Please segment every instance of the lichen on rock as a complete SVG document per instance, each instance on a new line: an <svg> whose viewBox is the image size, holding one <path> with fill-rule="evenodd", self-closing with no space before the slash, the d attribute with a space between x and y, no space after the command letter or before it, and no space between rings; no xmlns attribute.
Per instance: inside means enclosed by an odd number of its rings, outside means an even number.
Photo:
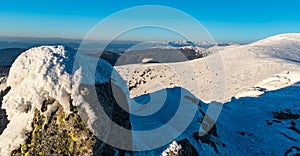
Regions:
<svg viewBox="0 0 300 156"><path fill-rule="evenodd" d="M62 106L58 104L55 109L49 117L42 115L40 111L36 109L35 111L34 118L32 125L33 130L27 133L26 143L22 145L17 149L12 152L12 155L93 155L93 147L96 142L96 138L85 125L85 124L81 119L79 115L75 112L68 114L64 113Z"/></svg>

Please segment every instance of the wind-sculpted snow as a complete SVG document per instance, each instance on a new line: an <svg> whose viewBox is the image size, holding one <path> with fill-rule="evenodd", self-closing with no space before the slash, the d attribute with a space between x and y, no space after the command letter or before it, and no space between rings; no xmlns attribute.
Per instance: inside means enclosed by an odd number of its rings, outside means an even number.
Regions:
<svg viewBox="0 0 300 156"><path fill-rule="evenodd" d="M55 47L40 47L31 49L22 54L16 60L11 68L7 82L7 86L11 86L12 89L4 99L4 103L3 107L7 110L8 118L11 119L14 117L14 114L23 113L31 110L35 108L40 109L43 101L50 97L57 99L60 103L64 106L65 110L69 110L69 103L71 91L71 87L72 71L74 57L76 53L72 50L61 46Z"/></svg>
<svg viewBox="0 0 300 156"><path fill-rule="evenodd" d="M11 89L8 94L4 97L2 108L6 110L8 118L10 121L0 138L0 151L1 155L8 155L12 150L17 148L20 144L24 143L25 138L25 133L31 130L31 124L33 120L34 109L41 110L42 105L45 100L52 98L56 99L64 108L66 112L70 112L70 97L72 89L71 84L71 76L73 64L72 63L76 54L74 50L66 48L62 46L48 46L41 47L33 48L25 52L18 57L11 67L7 81L7 85L11 87Z"/></svg>

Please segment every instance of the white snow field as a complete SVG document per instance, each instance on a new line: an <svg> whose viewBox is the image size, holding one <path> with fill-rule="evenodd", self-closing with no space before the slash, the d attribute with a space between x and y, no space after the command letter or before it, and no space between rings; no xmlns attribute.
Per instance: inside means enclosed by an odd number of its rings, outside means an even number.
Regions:
<svg viewBox="0 0 300 156"><path fill-rule="evenodd" d="M292 84L299 81L300 66L297 60L300 60L300 34L284 34L275 36L246 45L236 45L222 47L219 52L224 62L219 62L220 66L224 66L225 72L224 82L226 86L224 98L221 100L224 102L229 100L235 96L256 96L261 94L261 91L255 89L256 86L265 87L266 90L274 88L274 87L278 89ZM179 86L188 90L202 100L208 102L212 100L211 97L212 89L218 87L218 84L212 84L212 76L207 60L214 57L214 55L190 61L175 63L147 64L136 64L117 66L115 68L131 88L130 96L135 97L147 93L154 92L164 88L170 88L175 86ZM273 85L274 81L278 81ZM145 76L140 76L144 73Z"/></svg>
<svg viewBox="0 0 300 156"><path fill-rule="evenodd" d="M193 133L198 131L203 117L199 112L195 112L195 117L188 128L179 136L175 140L179 141L187 138L196 149L199 155L280 155L296 153L300 153L299 141L300 139L300 106L298 102L300 99L300 87L298 83L300 80L300 67L297 60L300 60L300 34L284 34L271 37L248 45L234 46L224 48L220 52L224 60L226 87L226 95L223 101L224 105L221 113L216 123L217 130L217 136L210 136L210 142L203 141L197 142L193 136ZM205 58L186 62L159 64L139 64L119 66L115 67L127 82L129 86L135 86L131 88L131 96L138 101L149 101L149 96L156 94L164 94L164 88L171 88L166 90L168 96L165 102L166 107L170 104L171 108L162 107L162 111L160 116L155 113L156 117L139 119L133 116L131 119L133 129L150 129L156 127L152 125L164 125L169 118L171 118L169 113L177 111L176 107L178 103L177 98L184 97L182 103L189 99L191 104L197 97L206 102L210 101L208 94L210 90L209 82L209 71L206 67ZM148 152L136 152L136 155L156 155L163 151L161 149L158 153ZM205 111L208 106L200 102L200 110ZM195 88L197 83L200 84L201 91L198 95ZM195 71L193 74L189 74L190 69L186 67L194 67ZM164 135L171 135L173 131L169 131ZM173 88L173 87L178 86L184 88L181 92L179 87ZM190 114L186 113L182 116L190 116ZM162 113L168 110L168 114ZM199 80L196 83L192 80ZM179 125L183 121L178 121ZM164 146L165 150L169 146ZM197 74L201 72L205 74Z"/></svg>
<svg viewBox="0 0 300 156"><path fill-rule="evenodd" d="M213 101L213 88L223 84L211 85L213 81L211 71L206 62L216 54L203 58L184 62L160 64L134 64L114 67L121 74L119 75L113 71L112 82L116 83L125 92L130 108L134 113L138 113L135 103L145 104L149 101L149 97L157 97L167 95L161 110L152 115L145 116L131 115L132 130L151 130L166 124L180 108L180 102L183 102L183 111L173 125L167 125L168 131L160 138L168 137L168 134L176 136L173 140L169 140L169 143L187 138L200 155L282 155L290 149L295 152L299 146L300 136L299 131L300 127L300 107L298 103L300 99L300 88L297 83L300 79L300 34L282 34L246 45L234 45L220 48L220 54L224 62L219 62L224 68L224 97L217 99L224 104L221 114L216 124L215 134L209 136L209 141L196 139L194 133L199 131L200 125L203 119L203 114L209 106L203 102ZM70 110L69 106L70 99L73 99L73 104L79 107L79 113L84 113L88 127L95 133L100 132L93 126L100 116L97 105L88 102L83 99L84 94L89 91L79 90L79 83L89 84L93 82L102 83L107 82L110 76L112 67L106 62L100 59L100 66L94 73L94 77L82 78L87 74L94 71L78 69L73 75L73 63L76 51L60 46L43 46L28 50L20 55L11 67L6 85L12 88L4 98L2 108L6 110L10 121L7 127L0 136L0 155L10 155L11 151L19 147L26 139L25 133L31 130L31 125L35 108L40 110L44 100L54 98L63 106L66 112ZM148 151L134 152L133 155L159 155L170 145L166 145L160 148ZM187 118L191 118L191 122L183 133L176 128L180 127ZM142 141L148 138L139 138L138 135L133 134L134 143L146 146ZM155 110L156 106L150 105L150 111ZM109 125L102 131L111 131ZM51 107L44 114L51 113ZM217 72L223 70L218 68L213 71ZM149 140L158 137L150 136Z"/></svg>

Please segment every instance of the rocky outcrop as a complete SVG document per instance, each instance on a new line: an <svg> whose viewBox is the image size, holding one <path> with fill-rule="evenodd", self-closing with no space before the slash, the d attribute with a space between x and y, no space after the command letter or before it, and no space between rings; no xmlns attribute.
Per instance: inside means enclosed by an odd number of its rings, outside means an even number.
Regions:
<svg viewBox="0 0 300 156"><path fill-rule="evenodd" d="M8 120L6 115L6 111L3 109L1 109L2 105L2 101L4 96L9 92L10 88L9 86L8 89L7 87L4 91L0 91L0 135L1 135L3 131L6 127L9 121Z"/></svg>
<svg viewBox="0 0 300 156"><path fill-rule="evenodd" d="M33 131L27 133L28 138L26 139L26 143L22 145L17 149L12 152L12 155L93 155L93 147L96 143L96 139L90 131L86 127L84 123L76 112L72 112L71 114L67 115L63 110L62 106L55 101L52 105L56 105L55 111L51 113L49 117L44 116L37 110L35 110L34 120L32 124Z"/></svg>
<svg viewBox="0 0 300 156"><path fill-rule="evenodd" d="M34 120L32 124L33 131L27 133L26 143L22 145L17 149L12 152L12 155L83 155L113 155L117 153L124 156L125 152L131 153L128 151L121 150L106 144L97 138L87 126L78 113L76 107L71 106L71 114L67 114L59 103L54 99L49 99L43 103L42 111L47 111L48 107L55 110L48 116L42 115L39 110L35 110ZM112 94L112 90L109 82L104 84L97 84L96 86L98 97L102 103L108 116L116 123L125 128L131 129L129 114L122 109L117 103ZM72 105L72 101L70 101L70 105Z"/></svg>
<svg viewBox="0 0 300 156"><path fill-rule="evenodd" d="M83 116L81 112L83 107L88 108L92 105L96 107L101 107L101 106L94 103L76 103L76 97L80 96L80 93L75 94L76 87L74 86L72 69L76 51L72 49L61 46L43 46L30 49L19 56L11 67L7 82L7 85L11 87L1 93L1 105L4 110L0 110L1 123L0 148L1 155L113 155L115 154L124 155L126 151L115 148L98 139L94 129L88 123L94 124L93 119L104 122L97 115L92 119L85 120L86 118L96 114L97 110L91 110L89 116ZM106 79L91 87L96 88L97 100L101 101L102 108L104 108L107 115L112 121L125 128L130 130L131 126L128 114L119 107L112 93L112 87L117 91L122 91L118 87L112 84L109 80ZM100 69L105 73L110 73L111 65L104 69L102 65ZM104 76L101 72L98 77ZM119 138L126 140L125 138Z"/></svg>
<svg viewBox="0 0 300 156"><path fill-rule="evenodd" d="M182 146L182 155L185 156L199 155L197 151L193 146L188 139L184 139L177 142Z"/></svg>
<svg viewBox="0 0 300 156"><path fill-rule="evenodd" d="M9 66L1 65L0 66L0 77L7 76L9 72Z"/></svg>

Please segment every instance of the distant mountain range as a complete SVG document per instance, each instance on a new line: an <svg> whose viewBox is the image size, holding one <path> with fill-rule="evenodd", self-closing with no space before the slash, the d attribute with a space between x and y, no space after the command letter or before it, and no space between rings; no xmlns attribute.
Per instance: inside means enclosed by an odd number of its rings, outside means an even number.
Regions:
<svg viewBox="0 0 300 156"><path fill-rule="evenodd" d="M84 41L85 45L82 47L87 47L90 49L83 49L90 52L101 51L106 51L123 52L130 48L139 49L145 49L159 47L164 47L169 46L173 47L194 46L205 48L209 48L215 46L226 46L236 44L234 43L212 42L203 41L199 42L193 42L185 40L177 41L150 41L145 42L139 41L113 41L106 45L107 41L95 41L89 40L91 41ZM78 49L83 40L77 39L55 38L41 38L19 37L0 37L0 49L13 48L22 48L27 49L43 45L61 45L69 47L74 49Z"/></svg>
<svg viewBox="0 0 300 156"><path fill-rule="evenodd" d="M113 64L122 56L121 62L124 64L139 63L144 62L143 57L148 56L152 58L155 56L154 61L159 62L177 62L195 59L203 57L218 51L217 47L225 47L233 45L239 45L233 43L211 42L204 41L200 42L194 42L182 40L183 41L152 41L148 42L130 41L114 41L106 45L104 41L85 41L81 47L81 40L58 38L36 38L14 37L0 37L0 65L5 65L10 66L19 55L23 52L33 47L37 47L43 45L61 45L72 48L81 52L90 54L94 56L100 56L104 59ZM179 58L177 56L179 55L169 55L169 54L173 54L181 52L183 57ZM168 59L165 57L168 52Z"/></svg>

